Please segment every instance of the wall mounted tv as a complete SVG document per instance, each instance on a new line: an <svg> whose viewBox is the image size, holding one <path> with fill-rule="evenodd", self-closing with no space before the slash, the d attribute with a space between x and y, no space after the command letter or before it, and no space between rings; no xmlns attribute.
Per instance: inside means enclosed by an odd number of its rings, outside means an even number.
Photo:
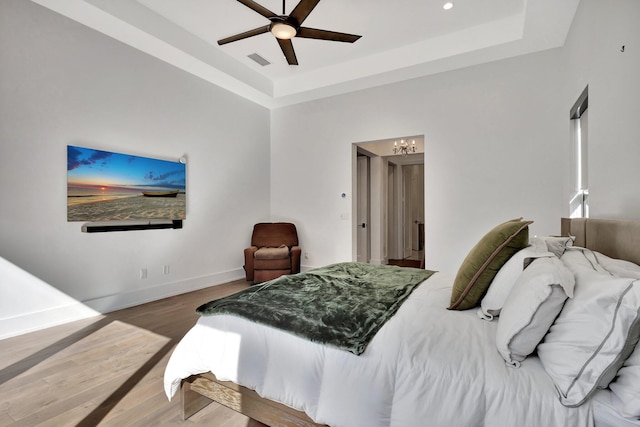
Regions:
<svg viewBox="0 0 640 427"><path fill-rule="evenodd" d="M186 165L179 161L171 161L138 156L68 145L67 150L67 221L102 222L114 222L121 224L132 221L163 220L176 223L186 218Z"/></svg>

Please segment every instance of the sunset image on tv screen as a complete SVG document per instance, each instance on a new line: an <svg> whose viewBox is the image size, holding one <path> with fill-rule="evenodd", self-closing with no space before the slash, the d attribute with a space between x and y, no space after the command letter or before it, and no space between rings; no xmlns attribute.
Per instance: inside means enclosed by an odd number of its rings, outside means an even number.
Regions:
<svg viewBox="0 0 640 427"><path fill-rule="evenodd" d="M67 150L67 221L101 222L106 221L155 219L170 220L181 220L186 218L186 165L177 161L171 161L105 151L68 145Z"/></svg>

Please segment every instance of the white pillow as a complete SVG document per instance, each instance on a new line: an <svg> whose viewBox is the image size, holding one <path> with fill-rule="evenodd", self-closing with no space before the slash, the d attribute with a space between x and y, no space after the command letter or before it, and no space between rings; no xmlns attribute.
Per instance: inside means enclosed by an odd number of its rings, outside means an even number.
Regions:
<svg viewBox="0 0 640 427"><path fill-rule="evenodd" d="M557 257L548 257L534 260L524 271L517 280L502 309L497 327L496 340L497 349L509 366L518 367L527 356L532 353L548 331L561 310L568 296L572 297L575 283L573 275Z"/></svg>
<svg viewBox="0 0 640 427"><path fill-rule="evenodd" d="M599 388L607 387L635 347L640 335L640 281L635 279L619 278L596 272L583 265L575 268L576 285L574 291L574 298L567 300L562 311L538 348L538 356L543 366L552 379L559 393L561 403L566 406L575 407L582 404Z"/></svg>
<svg viewBox="0 0 640 427"><path fill-rule="evenodd" d="M611 258L603 254L596 252L594 252L595 257L599 264L603 267L610 273L618 277L640 279L640 266L631 262L623 260Z"/></svg>
<svg viewBox="0 0 640 427"><path fill-rule="evenodd" d="M526 267L534 258L555 256L550 252L545 249L541 251L540 247L533 245L519 251L510 258L499 270L491 283L486 295L482 299L480 307L477 313L479 317L489 321L499 315L505 301L516 281Z"/></svg>
<svg viewBox="0 0 640 427"><path fill-rule="evenodd" d="M580 247L571 247L566 250L561 259L568 269L576 274L583 273L600 273L606 276L607 275L611 276L611 273L604 268L598 261L596 257L596 253L588 249Z"/></svg>
<svg viewBox="0 0 640 427"><path fill-rule="evenodd" d="M640 345L636 344L636 348L632 354L625 362L623 366L618 372L617 378L608 386L619 399L617 407L622 415L629 418L640 418ZM640 266L627 261L611 258L599 253L594 253L598 261L607 271L618 277L622 277L640 279Z"/></svg>
<svg viewBox="0 0 640 427"><path fill-rule="evenodd" d="M572 247L575 240L575 236L535 236L529 240L534 245L538 245L539 243L544 244L547 250L551 252L559 258L563 255L567 247Z"/></svg>
<svg viewBox="0 0 640 427"><path fill-rule="evenodd" d="M573 271L595 271L621 278L629 278L640 279L640 266L631 262L623 260L611 258L601 253L580 247L569 247L561 258L566 265Z"/></svg>
<svg viewBox="0 0 640 427"><path fill-rule="evenodd" d="M618 376L615 381L608 386L612 391L620 400L620 407L617 408L623 416L631 418L640 418L640 345L636 345L635 349L631 356L627 359L623 366L618 372Z"/></svg>

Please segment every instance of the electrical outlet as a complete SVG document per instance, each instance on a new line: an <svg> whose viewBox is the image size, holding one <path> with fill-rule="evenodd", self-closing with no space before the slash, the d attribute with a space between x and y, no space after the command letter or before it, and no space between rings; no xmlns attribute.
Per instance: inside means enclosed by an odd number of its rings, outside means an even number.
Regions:
<svg viewBox="0 0 640 427"><path fill-rule="evenodd" d="M304 252L304 259L309 259L309 254L308 252Z"/></svg>
<svg viewBox="0 0 640 427"><path fill-rule="evenodd" d="M163 274L166 275L170 273L170 266L168 264L163 266Z"/></svg>
<svg viewBox="0 0 640 427"><path fill-rule="evenodd" d="M140 271L140 279L146 279L147 277L147 268L141 268Z"/></svg>

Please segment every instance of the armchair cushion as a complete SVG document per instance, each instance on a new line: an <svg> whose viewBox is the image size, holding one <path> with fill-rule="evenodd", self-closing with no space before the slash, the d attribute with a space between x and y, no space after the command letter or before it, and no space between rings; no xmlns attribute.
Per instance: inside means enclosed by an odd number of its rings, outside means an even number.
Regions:
<svg viewBox="0 0 640 427"><path fill-rule="evenodd" d="M268 260L277 259L282 259L289 258L289 248L284 244L278 247L262 247L257 250L254 254L255 259L264 259Z"/></svg>
<svg viewBox="0 0 640 427"><path fill-rule="evenodd" d="M253 265L254 271L261 270L288 270L287 274L292 273L291 259L288 257L280 259L254 259L254 263Z"/></svg>

